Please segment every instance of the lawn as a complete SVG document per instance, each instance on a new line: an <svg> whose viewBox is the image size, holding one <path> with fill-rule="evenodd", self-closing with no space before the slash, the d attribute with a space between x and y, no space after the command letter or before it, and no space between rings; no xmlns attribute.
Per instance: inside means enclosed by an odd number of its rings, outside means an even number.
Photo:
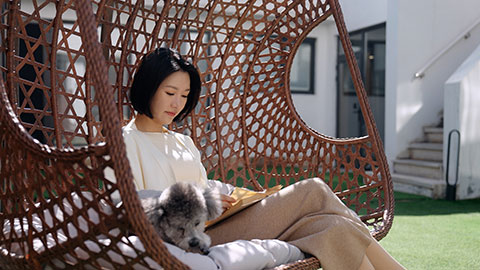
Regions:
<svg viewBox="0 0 480 270"><path fill-rule="evenodd" d="M392 228L384 239L380 241L381 245L395 258L408 269L417 270L470 269L480 269L480 199L457 201L435 200L426 197L395 192L395 215ZM264 180L262 176L259 181L263 186ZM336 177L332 181L337 182ZM233 172L229 177L233 177Z"/></svg>
<svg viewBox="0 0 480 270"><path fill-rule="evenodd" d="M480 199L459 201L434 200L424 197L395 192L396 207L394 220L392 228L385 238L380 241L381 245L408 269L433 269L437 270L446 269L480 269Z"/></svg>

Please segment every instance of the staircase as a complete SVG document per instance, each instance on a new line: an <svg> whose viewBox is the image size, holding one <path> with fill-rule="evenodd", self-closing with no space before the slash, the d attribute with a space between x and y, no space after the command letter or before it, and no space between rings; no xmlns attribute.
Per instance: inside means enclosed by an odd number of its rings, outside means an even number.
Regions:
<svg viewBox="0 0 480 270"><path fill-rule="evenodd" d="M411 194L421 195L436 199L445 198L445 189L446 187L443 174L443 126L438 127L423 127L424 137L421 142L412 142L404 153L399 157L393 161L393 169L392 178L394 185L394 190Z"/></svg>

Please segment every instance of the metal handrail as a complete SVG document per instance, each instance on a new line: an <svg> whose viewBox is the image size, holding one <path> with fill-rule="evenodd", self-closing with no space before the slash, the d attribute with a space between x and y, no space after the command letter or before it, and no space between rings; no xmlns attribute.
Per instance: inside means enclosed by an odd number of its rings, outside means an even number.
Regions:
<svg viewBox="0 0 480 270"><path fill-rule="evenodd" d="M478 18L472 25L456 37L446 46L427 62L419 71L414 74L414 79L421 78L425 77L425 71L443 55L449 50L458 42L463 38L464 39L468 39L471 35L470 31L471 32L479 23L480 25L480 18Z"/></svg>

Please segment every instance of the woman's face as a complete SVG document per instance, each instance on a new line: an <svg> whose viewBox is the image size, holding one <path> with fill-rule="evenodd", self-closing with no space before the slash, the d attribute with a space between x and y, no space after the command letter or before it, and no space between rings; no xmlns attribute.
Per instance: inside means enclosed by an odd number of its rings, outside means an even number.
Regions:
<svg viewBox="0 0 480 270"><path fill-rule="evenodd" d="M163 125L169 125L173 120L182 110L184 108L187 101L187 97L190 90L190 78L188 73L183 71L178 71L171 74L167 77L164 80L159 86L155 94L151 103L151 113L156 124Z"/></svg>

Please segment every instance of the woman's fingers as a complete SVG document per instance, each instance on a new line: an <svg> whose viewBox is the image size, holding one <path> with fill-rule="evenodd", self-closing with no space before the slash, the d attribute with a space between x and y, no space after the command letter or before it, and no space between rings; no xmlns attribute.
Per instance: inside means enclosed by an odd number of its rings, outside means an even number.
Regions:
<svg viewBox="0 0 480 270"><path fill-rule="evenodd" d="M232 204L228 202L224 201L222 201L222 206L223 210L227 210L227 209L231 208Z"/></svg>
<svg viewBox="0 0 480 270"><path fill-rule="evenodd" d="M221 195L221 199L232 203L236 202L236 201L233 197L223 194Z"/></svg>
<svg viewBox="0 0 480 270"><path fill-rule="evenodd" d="M232 204L236 202L237 201L233 198L227 195L223 194L221 194L222 207L224 210L229 209L232 205Z"/></svg>

